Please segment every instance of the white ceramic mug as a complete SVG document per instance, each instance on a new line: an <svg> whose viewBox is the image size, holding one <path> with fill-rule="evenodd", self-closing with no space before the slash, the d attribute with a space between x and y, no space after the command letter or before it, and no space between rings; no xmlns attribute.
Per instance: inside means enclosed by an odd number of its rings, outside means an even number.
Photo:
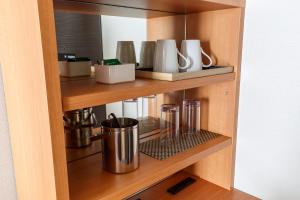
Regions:
<svg viewBox="0 0 300 200"><path fill-rule="evenodd" d="M142 43L140 55L140 59L139 68L153 68L154 57L156 45L156 42L154 41L143 41Z"/></svg>
<svg viewBox="0 0 300 200"><path fill-rule="evenodd" d="M181 53L186 57L190 58L190 65L186 70L187 72L191 72L198 71L202 70L202 67L210 67L212 64L212 59L205 53L201 47L200 40L183 40L181 44ZM202 54L208 58L209 60L209 64L207 65L203 64L202 58ZM184 59L180 59L180 64L186 63Z"/></svg>
<svg viewBox="0 0 300 200"><path fill-rule="evenodd" d="M154 65L153 70L156 72L173 73L175 73L179 72L179 68L180 70L187 69L190 65L190 60L183 56L177 49L175 40L158 40L157 42L154 59ZM183 61L184 59L185 64L183 67L178 64L178 60L177 53L181 58Z"/></svg>
<svg viewBox="0 0 300 200"><path fill-rule="evenodd" d="M127 63L131 63L136 64L136 56L135 52L134 43L133 41L118 41L117 43L116 58L123 64Z"/></svg>

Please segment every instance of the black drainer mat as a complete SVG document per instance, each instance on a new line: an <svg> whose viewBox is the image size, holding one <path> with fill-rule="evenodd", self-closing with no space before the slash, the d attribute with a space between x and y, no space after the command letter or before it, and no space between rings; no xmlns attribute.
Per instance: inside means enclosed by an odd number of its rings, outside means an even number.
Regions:
<svg viewBox="0 0 300 200"><path fill-rule="evenodd" d="M139 147L141 152L147 155L159 160L163 160L171 156L173 156L179 153L192 148L198 145L203 144L210 140L214 139L220 136L219 134L211 132L205 130L201 130L200 132L195 134L189 135L184 135L177 141L170 142L166 143L161 143L159 138L158 138L141 143Z"/></svg>

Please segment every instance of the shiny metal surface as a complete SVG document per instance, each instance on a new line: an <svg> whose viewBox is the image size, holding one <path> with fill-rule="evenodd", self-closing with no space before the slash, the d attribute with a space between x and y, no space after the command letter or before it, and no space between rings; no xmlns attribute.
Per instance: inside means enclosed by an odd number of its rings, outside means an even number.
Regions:
<svg viewBox="0 0 300 200"><path fill-rule="evenodd" d="M138 125L138 121L134 119L126 118L118 118L119 123L122 128L117 128L118 124L117 126L112 120L106 120L101 123L102 135L102 149L103 157L102 155L103 166L105 170L115 173L127 173L133 171L139 167L139 148Z"/></svg>
<svg viewBox="0 0 300 200"><path fill-rule="evenodd" d="M95 124L95 119L94 115L93 110L92 108L87 108L83 109L66 112L64 116L65 126L64 130L65 128L66 147L71 148L77 148L89 146L91 144L92 128Z"/></svg>
<svg viewBox="0 0 300 200"><path fill-rule="evenodd" d="M85 147L91 145L91 141L92 127L90 126L86 126L84 127L75 128L71 128L65 127L65 129L66 147L71 148L78 148Z"/></svg>

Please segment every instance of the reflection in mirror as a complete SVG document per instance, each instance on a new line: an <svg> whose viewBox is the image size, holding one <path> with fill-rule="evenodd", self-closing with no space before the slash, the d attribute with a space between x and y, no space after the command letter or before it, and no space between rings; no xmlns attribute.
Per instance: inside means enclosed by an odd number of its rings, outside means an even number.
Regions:
<svg viewBox="0 0 300 200"><path fill-rule="evenodd" d="M106 59L117 58L117 47L118 41L132 41L134 45L134 49L136 60L139 63L140 56L140 52L142 41L147 41L147 23L146 19L138 18L121 17L109 16L101 16L102 27L101 32L102 30L103 52L103 58ZM116 102L118 103L107 104L106 109L107 113L115 113L119 117L123 116L122 109L122 102ZM141 117L142 115L142 100L140 97L138 100L138 116ZM128 115L130 116L135 115L134 110L132 110Z"/></svg>
<svg viewBox="0 0 300 200"><path fill-rule="evenodd" d="M119 53L118 48L118 42L120 47L120 41L130 41L133 43L135 55L135 59L137 63L140 63L140 55L142 47L142 43L147 40L147 20L139 18L118 17L112 16L101 16L102 28L103 54L103 59L119 58L123 57L118 54ZM139 122L140 131L139 129L140 138L146 138L150 137L153 131L158 129L159 124L152 121L151 119L150 121L144 116L149 116L149 111L150 107L148 108L149 103L147 98L143 98L141 97L136 99L125 100L122 102L111 103L106 105L106 113L115 113L118 117L127 116L139 119L140 123ZM151 112L152 116L157 112Z"/></svg>
<svg viewBox="0 0 300 200"><path fill-rule="evenodd" d="M79 62L86 62L82 57L89 59L91 64L95 64L99 61L118 58L122 58L122 51L120 45L129 49L131 53L129 57L133 57L139 64L141 51L145 46L145 41L147 41L147 19L107 16L91 15L57 11L55 14L58 53L71 55L78 59ZM158 134L159 127L159 123L155 118L159 117L160 113L161 95L156 96L139 97L135 100L135 104L127 104L131 101L116 102L109 104L93 107L92 112L94 116L90 116L91 110L90 108L73 111L65 113L65 129L68 163L101 152L101 141L99 135L100 131L99 127L99 123L106 119L110 113L115 113L117 117L128 116L138 119L140 122L139 130L141 142ZM62 85L64 81L73 81L78 79L90 79L91 76L80 77L62 78ZM160 34L150 37L154 40L159 39L163 39ZM164 101L167 101L167 97L172 97L172 95L164 95ZM176 36L170 35L170 39ZM127 108L125 114L125 103ZM99 122L95 122L94 117ZM119 43L119 51L118 48L118 41Z"/></svg>
<svg viewBox="0 0 300 200"><path fill-rule="evenodd" d="M91 15L75 13L56 11L55 14L56 34L58 53L61 54L67 53L70 54L74 54L78 57L87 57L91 59L93 64L98 60L102 60L102 51L101 28L101 17L97 15Z"/></svg>
<svg viewBox="0 0 300 200"><path fill-rule="evenodd" d="M136 18L123 17L107 16L101 16L102 26L103 53L103 59L117 58L117 45L118 41L132 41L134 46L136 61L139 62L141 46L142 42L147 40L147 23L146 19Z"/></svg>

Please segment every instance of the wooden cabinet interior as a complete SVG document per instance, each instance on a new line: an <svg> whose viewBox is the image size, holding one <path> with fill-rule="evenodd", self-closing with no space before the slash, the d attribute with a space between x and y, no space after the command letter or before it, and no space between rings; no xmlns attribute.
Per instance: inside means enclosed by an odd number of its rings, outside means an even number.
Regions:
<svg viewBox="0 0 300 200"><path fill-rule="evenodd" d="M43 120L38 130L34 124L34 117L28 119L28 124L18 123L24 119L13 119L14 114L9 116L15 167L17 187L23 185L35 185L42 194L34 194L41 200L43 196L56 197L60 199L69 199L69 191L77 190L82 194L90 194L91 191L100 193L95 195L96 199L109 199L109 191L119 188L122 197L131 194L142 186L150 186L151 181L139 184L139 178L145 175L138 171L123 177L134 177L128 190L120 190L119 178L126 182L124 178L109 174L106 181L117 185L116 188L105 185L92 172L102 173L101 166L86 166L95 168L90 171L81 168L81 174L71 172L90 162L77 163L71 171L67 171L67 166L62 119L63 111L96 105L144 95L159 94L172 91L176 93L159 95L159 102L167 102L171 100L179 101L183 89L187 98L201 99L202 118L201 123L207 130L223 134L223 140L209 145L209 151L201 151L208 145L200 146L197 152L190 151L172 159L176 165L171 165L173 174L186 167L190 173L224 188L229 189L233 187L233 182L239 89L241 56L244 14L244 0L192 0L187 3L183 0L160 0L124 1L92 0L88 1L56 0L45 0L31 1L25 8L20 6L24 3L19 0L14 1L4 0L1 6L0 18L8 20L18 18L27 19L26 25L12 20L11 23L0 23L6 34L5 40L1 36L1 41L23 41L18 43L6 43L12 48L7 51L1 47L1 61L3 66L21 64L30 69L31 64L34 70L10 70L6 67L3 71L5 88L8 102L16 94L25 96L23 107L17 107L18 112L36 114ZM76 87L76 81L72 83L64 82L60 85L58 68L54 18L53 15L54 9L93 14L101 14L147 18L147 28L148 40L175 38L179 46L182 39L200 39L206 52L213 56L218 65L225 65L234 66L234 73L175 82L171 83L140 79L128 85L122 84L96 87L84 92L84 88ZM89 180L90 187L79 187L71 188L78 182L77 178L85 177L86 173L93 178ZM167 170L161 172L155 171L153 175L158 182L171 174ZM33 196L32 190L19 190L19 199L26 199ZM146 168L154 165L158 170L160 165L150 159L144 158ZM25 155L25 148L27 154L37 155L27 162L18 155ZM33 131L25 137L20 136L21 128L26 128ZM16 78L23 83L21 93L16 92L21 88L12 82ZM10 102L7 106L9 112L15 113L16 109ZM39 174L30 180L21 174ZM34 38L28 44L26 36L33 33ZM43 139L37 140L42 128L46 129L43 133ZM49 180L49 185L41 184L35 184ZM41 92L37 92L36 84L41 87ZM8 52L17 52L18 58ZM141 89L140 84L144 84L147 90ZM31 107L36 102L39 109ZM25 46L29 49L20 51ZM115 90L119 95L112 95ZM99 192L98 184L102 185ZM2 8L12 9L2 11ZM36 164L33 168L30 163ZM28 72L33 72L25 77ZM22 92L28 92L27 96ZM32 97L28 98L29 93Z"/></svg>
<svg viewBox="0 0 300 200"><path fill-rule="evenodd" d="M222 187L230 190L233 186L233 182L235 151L236 129L237 110L239 89L241 50L241 46L243 27L244 8L229 8L231 9L209 11L189 14L185 15L175 15L151 18L147 20L147 40L153 40L175 38L179 47L182 39L200 39L206 52L213 56L216 63L220 65L234 66L234 70L235 78L224 82L201 85L197 85L197 80L192 79L178 84L174 83L174 87L162 89L163 85L169 84L165 83L160 87L153 86L154 82L145 84L155 89L146 94L135 90L135 94L145 95L161 93L173 90L175 92L162 94L158 96L158 106L162 103L176 103L181 105L184 92L185 98L195 98L201 100L201 126L205 129L223 134L232 138L232 143L228 146L213 154L209 155L187 168L186 170L193 174ZM194 87L189 87L188 81L194 82ZM119 100L129 98L129 96L118 97ZM187 89L184 91L175 91L183 88Z"/></svg>
<svg viewBox="0 0 300 200"><path fill-rule="evenodd" d="M158 160L141 153L140 154L140 167L136 170L130 173L118 175L108 172L102 169L101 158L101 154L96 154L85 159L73 162L68 165L70 194L71 199L79 200L84 199L123 199L160 181L209 155L213 154L231 145L231 138L225 136L221 136L204 144L188 150L164 160Z"/></svg>
<svg viewBox="0 0 300 200"><path fill-rule="evenodd" d="M77 109L105 104L127 99L140 97L149 95L169 92L181 90L188 88L192 88L227 81L231 81L235 80L235 73L229 73L225 74L212 76L193 79L171 82L167 81L163 81L148 79L142 79L138 78L133 82L118 84L114 85L102 84L96 83L95 79L82 79L75 81L64 82L61 84L62 96L63 111L68 111Z"/></svg>
<svg viewBox="0 0 300 200"><path fill-rule="evenodd" d="M176 38L178 45L182 39L200 39L206 52L210 52L215 58L218 65L229 65L234 66L234 70L237 74L235 80L191 89L185 91L186 98L195 98L201 100L201 126L205 129L226 134L233 139L233 144L228 148L206 158L188 169L190 172L204 179L228 189L233 188L233 181L235 152L236 130L240 73L241 50L243 31L244 10L241 8L230 9L192 14L177 16L172 16L161 18L148 19L148 40L153 40L167 38ZM181 29L186 26L186 33ZM175 99L167 96L165 99Z"/></svg>
<svg viewBox="0 0 300 200"><path fill-rule="evenodd" d="M190 200L200 200L198 199L205 200L217 199L228 200L257 200L259 199L241 191L234 189L230 191L199 178L199 177L192 175L184 171L180 171L172 176L154 186L131 197L127 200L135 200L139 199L148 200L156 199L165 200L183 200L181 199ZM171 187L179 182L183 180L188 177L191 177L197 181L185 188L181 191L175 195L173 195L167 192L167 189Z"/></svg>

